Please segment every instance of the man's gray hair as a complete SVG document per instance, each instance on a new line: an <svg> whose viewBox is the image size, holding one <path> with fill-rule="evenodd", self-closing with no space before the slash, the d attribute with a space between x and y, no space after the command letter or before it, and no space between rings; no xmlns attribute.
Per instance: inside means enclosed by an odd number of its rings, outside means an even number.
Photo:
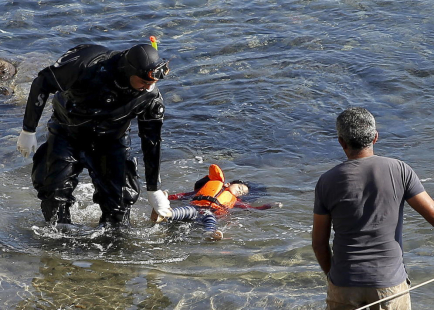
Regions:
<svg viewBox="0 0 434 310"><path fill-rule="evenodd" d="M338 137L342 138L349 147L355 150L359 150L370 146L376 135L376 126L374 117L367 109L359 107L353 107L344 111L337 117L336 126Z"/></svg>

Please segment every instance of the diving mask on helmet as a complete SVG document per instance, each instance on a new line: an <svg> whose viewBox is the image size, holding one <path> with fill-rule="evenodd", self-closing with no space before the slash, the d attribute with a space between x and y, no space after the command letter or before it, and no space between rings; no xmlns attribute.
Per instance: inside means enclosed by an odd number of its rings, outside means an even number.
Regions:
<svg viewBox="0 0 434 310"><path fill-rule="evenodd" d="M149 70L147 73L147 77L151 79L152 80L157 81L160 79L164 79L164 77L168 74L170 70L168 66L169 61L165 61L164 58L161 63L157 65L154 69Z"/></svg>
<svg viewBox="0 0 434 310"><path fill-rule="evenodd" d="M169 61L167 61L164 59L160 59L160 62L152 69L145 70L137 68L133 65L127 60L129 66L131 66L134 70L136 75L145 80L153 81L157 81L164 78L169 72L170 70L168 66Z"/></svg>

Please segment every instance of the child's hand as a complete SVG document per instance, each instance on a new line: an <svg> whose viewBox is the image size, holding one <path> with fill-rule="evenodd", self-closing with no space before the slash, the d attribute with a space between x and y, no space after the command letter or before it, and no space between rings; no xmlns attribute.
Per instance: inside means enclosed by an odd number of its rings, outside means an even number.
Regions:
<svg viewBox="0 0 434 310"><path fill-rule="evenodd" d="M273 203L269 203L264 205L264 206L266 209L275 208L282 208L283 204L279 202L275 202Z"/></svg>
<svg viewBox="0 0 434 310"><path fill-rule="evenodd" d="M283 204L280 202L275 202L274 205L274 207L281 208L283 207Z"/></svg>

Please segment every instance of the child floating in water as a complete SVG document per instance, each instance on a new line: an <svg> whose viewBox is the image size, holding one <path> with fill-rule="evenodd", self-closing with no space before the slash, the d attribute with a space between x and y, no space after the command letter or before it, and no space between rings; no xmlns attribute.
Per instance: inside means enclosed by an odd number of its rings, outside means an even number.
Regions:
<svg viewBox="0 0 434 310"><path fill-rule="evenodd" d="M167 220L177 221L188 220L195 220L201 223L204 227L205 233L210 239L219 240L223 239L223 233L217 229L217 225L216 216L227 214L229 210L235 207L239 208L268 209L272 207L271 204L255 207L241 201L239 197L248 194L249 188L247 184L239 179L226 184L223 172L219 166L212 164L209 168L209 174L195 183L194 192L180 193L167 196L169 200L181 200L191 198L190 205L171 209L169 216L165 218L158 215L153 209L151 219L158 223Z"/></svg>

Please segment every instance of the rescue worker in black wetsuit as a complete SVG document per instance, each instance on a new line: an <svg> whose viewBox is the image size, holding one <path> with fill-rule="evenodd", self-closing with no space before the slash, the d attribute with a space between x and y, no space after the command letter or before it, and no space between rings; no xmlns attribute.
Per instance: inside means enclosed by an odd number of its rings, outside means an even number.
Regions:
<svg viewBox="0 0 434 310"><path fill-rule="evenodd" d="M140 192L137 170L137 161L130 153L131 140L130 135L131 120L137 117L145 170L146 184L149 202L154 210L162 216L166 216L170 206L168 199L159 188L159 181L161 132L165 108L162 97L155 83L169 72L168 62L160 58L156 49L147 44L141 44L124 51L112 51L100 45L80 45L69 50L58 59L56 63L42 70L32 84L24 116L23 127L16 146L23 156L28 157L32 151L37 150L33 158L32 181L40 199L42 212L46 221L52 224L60 223L71 224L70 208L75 200L73 192L78 183L78 177L84 168L88 169L95 189L93 200L100 205L102 213L100 225L129 225L130 208L138 199ZM55 94L52 103L53 113L48 123L48 139L38 150L35 134L37 126L50 93Z"/></svg>

